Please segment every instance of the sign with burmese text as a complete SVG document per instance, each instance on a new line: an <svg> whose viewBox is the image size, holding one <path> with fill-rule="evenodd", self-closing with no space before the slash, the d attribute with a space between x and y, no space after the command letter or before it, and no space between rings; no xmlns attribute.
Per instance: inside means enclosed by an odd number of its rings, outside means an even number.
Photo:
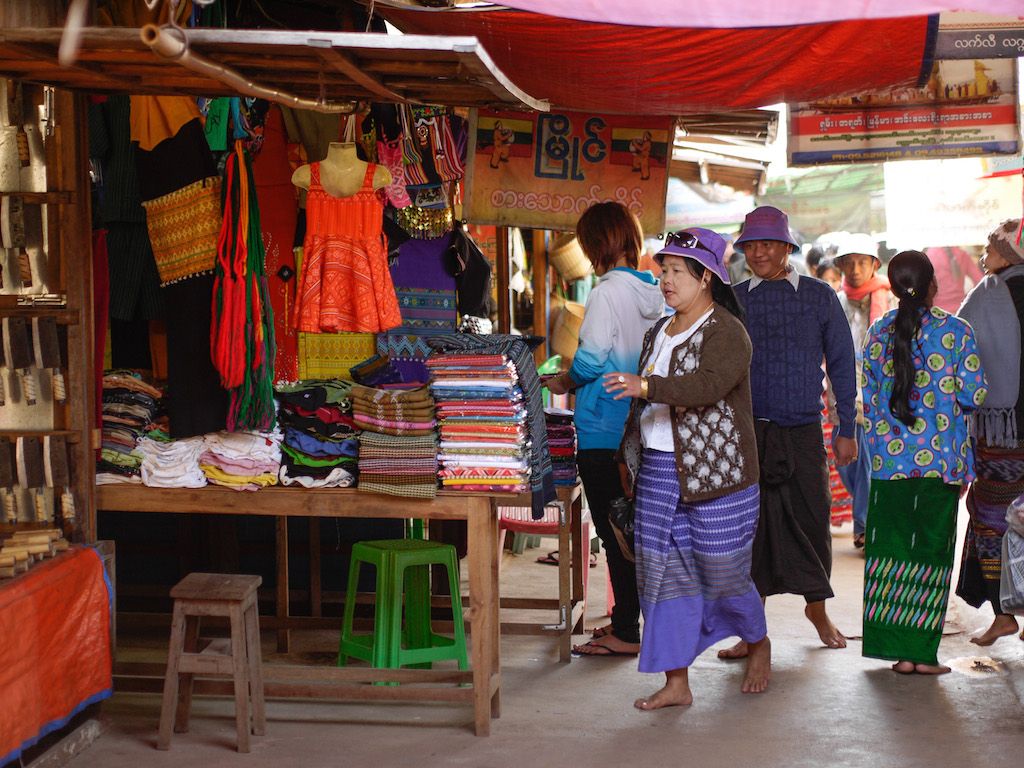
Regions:
<svg viewBox="0 0 1024 768"><path fill-rule="evenodd" d="M533 113L473 110L471 116L466 198L466 218L471 222L563 231L572 231L581 214L594 203L617 200L638 216L645 234L663 231L668 170L674 128L672 118L656 117L604 116L567 112Z"/></svg>
<svg viewBox="0 0 1024 768"><path fill-rule="evenodd" d="M792 105L790 111L788 149L790 166L886 161L906 159L934 159L1020 153L1019 110L1017 95L1016 62L1011 59L937 61L924 87L895 88Z"/></svg>

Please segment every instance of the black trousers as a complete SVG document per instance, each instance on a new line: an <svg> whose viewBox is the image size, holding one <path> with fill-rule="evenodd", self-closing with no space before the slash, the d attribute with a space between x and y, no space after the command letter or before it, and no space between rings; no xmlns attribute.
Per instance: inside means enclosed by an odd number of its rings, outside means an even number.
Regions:
<svg viewBox="0 0 1024 768"><path fill-rule="evenodd" d="M589 505L591 516L598 535L605 548L609 573L615 601L611 617L613 634L622 641L637 644L640 640L639 622L640 610L637 588L635 564L623 556L613 533L609 520L609 501L623 495L618 465L614 458L615 451L608 449L579 450L577 460L580 475Z"/></svg>

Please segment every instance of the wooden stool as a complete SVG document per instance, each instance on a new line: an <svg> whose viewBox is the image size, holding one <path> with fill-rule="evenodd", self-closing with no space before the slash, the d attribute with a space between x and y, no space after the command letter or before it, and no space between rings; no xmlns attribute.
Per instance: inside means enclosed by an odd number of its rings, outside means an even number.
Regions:
<svg viewBox="0 0 1024 768"><path fill-rule="evenodd" d="M180 581L169 593L175 601L157 744L158 749L169 750L173 716L174 732L187 733L194 675L232 677L234 682L238 752L250 752L250 731L256 735L265 734L265 714L257 602L257 589L263 580L260 576L192 573ZM199 644L200 620L201 616L222 616L230 619L230 638L213 641L200 651ZM253 711L250 724L250 698Z"/></svg>

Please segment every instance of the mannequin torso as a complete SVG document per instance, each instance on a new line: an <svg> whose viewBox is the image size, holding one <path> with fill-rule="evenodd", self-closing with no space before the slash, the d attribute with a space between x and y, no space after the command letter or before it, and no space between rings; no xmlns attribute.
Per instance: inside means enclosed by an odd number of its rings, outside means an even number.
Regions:
<svg viewBox="0 0 1024 768"><path fill-rule="evenodd" d="M331 143L326 158L320 162L320 184L327 193L333 197L348 197L359 191L362 186L368 164L357 157L355 143ZM291 180L295 186L308 190L311 182L311 164L306 164L296 169ZM387 186L392 180L391 174L384 165L376 165L372 185L375 190Z"/></svg>

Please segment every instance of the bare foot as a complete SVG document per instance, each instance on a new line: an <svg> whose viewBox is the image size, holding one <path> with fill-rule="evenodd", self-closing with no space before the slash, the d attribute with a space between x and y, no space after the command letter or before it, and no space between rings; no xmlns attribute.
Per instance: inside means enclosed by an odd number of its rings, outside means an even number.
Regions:
<svg viewBox="0 0 1024 768"><path fill-rule="evenodd" d="M771 674L771 644L767 636L760 641L748 645L748 659L744 678L741 689L742 693L762 693L767 689Z"/></svg>
<svg viewBox="0 0 1024 768"><path fill-rule="evenodd" d="M591 632L591 638L596 639L610 635L612 632L612 625L610 624L605 625L593 628Z"/></svg>
<svg viewBox="0 0 1024 768"><path fill-rule="evenodd" d="M914 671L919 674L930 675L941 675L951 672L951 668L943 665L928 665L919 663L914 665Z"/></svg>
<svg viewBox="0 0 1024 768"><path fill-rule="evenodd" d="M628 643L610 634L573 647L573 653L582 656L626 656L635 657L640 653L640 643Z"/></svg>
<svg viewBox="0 0 1024 768"><path fill-rule="evenodd" d="M829 648L836 649L847 648L847 643L846 639L833 623L827 614L824 601L809 602L805 607L805 614L815 627L823 644Z"/></svg>
<svg viewBox="0 0 1024 768"><path fill-rule="evenodd" d="M693 697L685 678L680 682L669 679L663 688L652 695L635 700L634 705L637 709L648 711L674 706L690 706L693 701Z"/></svg>
<svg viewBox="0 0 1024 768"><path fill-rule="evenodd" d="M747 658L749 652L748 645L745 641L739 641L733 646L727 649L722 649L717 652L718 659L733 660Z"/></svg>
<svg viewBox="0 0 1024 768"><path fill-rule="evenodd" d="M1001 637L1015 634L1019 628L1016 618L1012 615L1000 613L996 615L990 627L982 634L976 637L970 639L970 642L983 647L991 646L995 641Z"/></svg>
<svg viewBox="0 0 1024 768"><path fill-rule="evenodd" d="M915 666L913 662L907 661L900 661L892 665L892 670L900 674L912 674L915 670Z"/></svg>

